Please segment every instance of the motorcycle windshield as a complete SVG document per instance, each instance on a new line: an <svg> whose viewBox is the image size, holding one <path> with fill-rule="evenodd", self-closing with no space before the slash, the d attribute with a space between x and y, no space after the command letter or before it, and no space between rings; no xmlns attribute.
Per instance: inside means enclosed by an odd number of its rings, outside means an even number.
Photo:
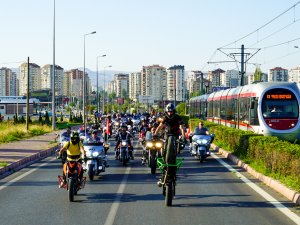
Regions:
<svg viewBox="0 0 300 225"><path fill-rule="evenodd" d="M210 142L211 140L211 136L209 135L194 135L192 138L193 141L201 140L204 139Z"/></svg>
<svg viewBox="0 0 300 225"><path fill-rule="evenodd" d="M92 142L84 141L83 144L83 146L103 146L103 142Z"/></svg>

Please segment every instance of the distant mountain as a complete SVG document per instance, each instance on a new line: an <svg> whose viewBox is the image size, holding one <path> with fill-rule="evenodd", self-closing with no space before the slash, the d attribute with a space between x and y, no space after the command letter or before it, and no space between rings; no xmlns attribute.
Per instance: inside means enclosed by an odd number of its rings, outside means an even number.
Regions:
<svg viewBox="0 0 300 225"><path fill-rule="evenodd" d="M128 73L129 75L129 72L119 71L109 70L105 70L105 82L106 84L114 79L114 75L120 73ZM89 76L91 80L92 86L96 86L96 84L97 72L91 70L87 68L85 69ZM99 85L100 86L102 86L102 84L104 76L104 71L102 70L98 72L98 76L99 80L98 79ZM83 71L83 68L79 68L79 69Z"/></svg>

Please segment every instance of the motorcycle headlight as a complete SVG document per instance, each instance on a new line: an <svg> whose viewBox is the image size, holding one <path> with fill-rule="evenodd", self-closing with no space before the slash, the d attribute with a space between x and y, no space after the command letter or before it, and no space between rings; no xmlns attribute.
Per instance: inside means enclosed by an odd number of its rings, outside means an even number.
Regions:
<svg viewBox="0 0 300 225"><path fill-rule="evenodd" d="M86 155L87 157L91 157L92 153L90 151L86 151Z"/></svg>
<svg viewBox="0 0 300 225"><path fill-rule="evenodd" d="M127 142L126 144L126 141L122 141L121 145L124 146L126 146Z"/></svg>
<svg viewBox="0 0 300 225"><path fill-rule="evenodd" d="M156 148L162 148L162 143L160 142L156 142L155 145Z"/></svg>
<svg viewBox="0 0 300 225"><path fill-rule="evenodd" d="M120 124L117 122L114 124L117 126Z"/></svg>
<svg viewBox="0 0 300 225"><path fill-rule="evenodd" d="M99 152L97 151L93 152L92 155L93 157L97 157L99 154Z"/></svg>
<svg viewBox="0 0 300 225"><path fill-rule="evenodd" d="M146 145L146 147L150 147L149 148L153 147L153 143L151 142L147 142Z"/></svg>
<svg viewBox="0 0 300 225"><path fill-rule="evenodd" d="M205 139L200 139L202 140L197 140L197 143L200 144L207 144L209 142Z"/></svg>

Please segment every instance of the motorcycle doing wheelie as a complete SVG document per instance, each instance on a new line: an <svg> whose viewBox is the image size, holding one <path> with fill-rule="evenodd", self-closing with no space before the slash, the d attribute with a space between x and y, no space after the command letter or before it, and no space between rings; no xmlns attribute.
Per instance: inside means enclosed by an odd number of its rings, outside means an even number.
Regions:
<svg viewBox="0 0 300 225"><path fill-rule="evenodd" d="M74 195L76 195L79 190L84 188L86 181L86 177L83 177L80 181L79 176L79 174L83 172L82 167L80 162L81 158L76 158L72 159L68 159L64 165L63 170L64 168L64 173L66 176L65 183L63 176L59 175L58 174L58 178L59 188L63 188L67 190L68 191L68 195L69 201L73 202L74 200Z"/></svg>
<svg viewBox="0 0 300 225"><path fill-rule="evenodd" d="M163 156L162 158L157 158L157 163L158 167L162 172L162 178L157 182L158 186L163 188L163 194L165 197L165 205L168 206L172 206L172 202L174 197L176 193L176 173L182 164L183 158L176 158L176 156L178 145L177 137L173 135L169 135L167 140L166 147L164 151Z"/></svg>
<svg viewBox="0 0 300 225"><path fill-rule="evenodd" d="M107 167L107 158L105 154L105 150L103 145L104 143L102 139L102 142L92 142L84 141L83 144L86 154L85 162L83 165L84 170L88 173L89 180L93 180L95 175L99 175L101 172L105 172L105 168Z"/></svg>
<svg viewBox="0 0 300 225"><path fill-rule="evenodd" d="M204 135L196 133L192 136L192 143L190 148L190 152L192 156L196 157L202 163L206 158L210 156L210 146L212 142L214 139L214 134Z"/></svg>

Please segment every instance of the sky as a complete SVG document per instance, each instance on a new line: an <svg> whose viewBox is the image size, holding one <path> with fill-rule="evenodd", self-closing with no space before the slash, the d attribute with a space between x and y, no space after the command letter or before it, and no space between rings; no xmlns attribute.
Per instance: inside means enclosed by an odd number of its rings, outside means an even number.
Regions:
<svg viewBox="0 0 300 225"><path fill-rule="evenodd" d="M85 67L96 72L97 64L97 56L106 54L106 57L98 58L98 67L101 72L105 69L126 72L136 72L141 70L143 66L158 64L167 68L176 65L184 65L186 71L197 70L207 71L219 68L226 69L240 69L239 63L223 61L233 61L231 57L235 56L237 61L240 61L240 48L243 43L248 57L247 72L253 72L257 66L264 72L277 66L289 69L300 66L300 4L285 13L283 12L299 2L298 0L211 0L207 1L203 0L56 0L55 9L55 63L66 70L84 67L84 36L85 38ZM54 0L0 0L0 25L1 29L0 44L0 67L16 68L30 56L30 61L41 66L53 63ZM249 37L236 41L252 32ZM270 21L282 13L283 15L271 22ZM84 35L94 31L94 35Z"/></svg>

